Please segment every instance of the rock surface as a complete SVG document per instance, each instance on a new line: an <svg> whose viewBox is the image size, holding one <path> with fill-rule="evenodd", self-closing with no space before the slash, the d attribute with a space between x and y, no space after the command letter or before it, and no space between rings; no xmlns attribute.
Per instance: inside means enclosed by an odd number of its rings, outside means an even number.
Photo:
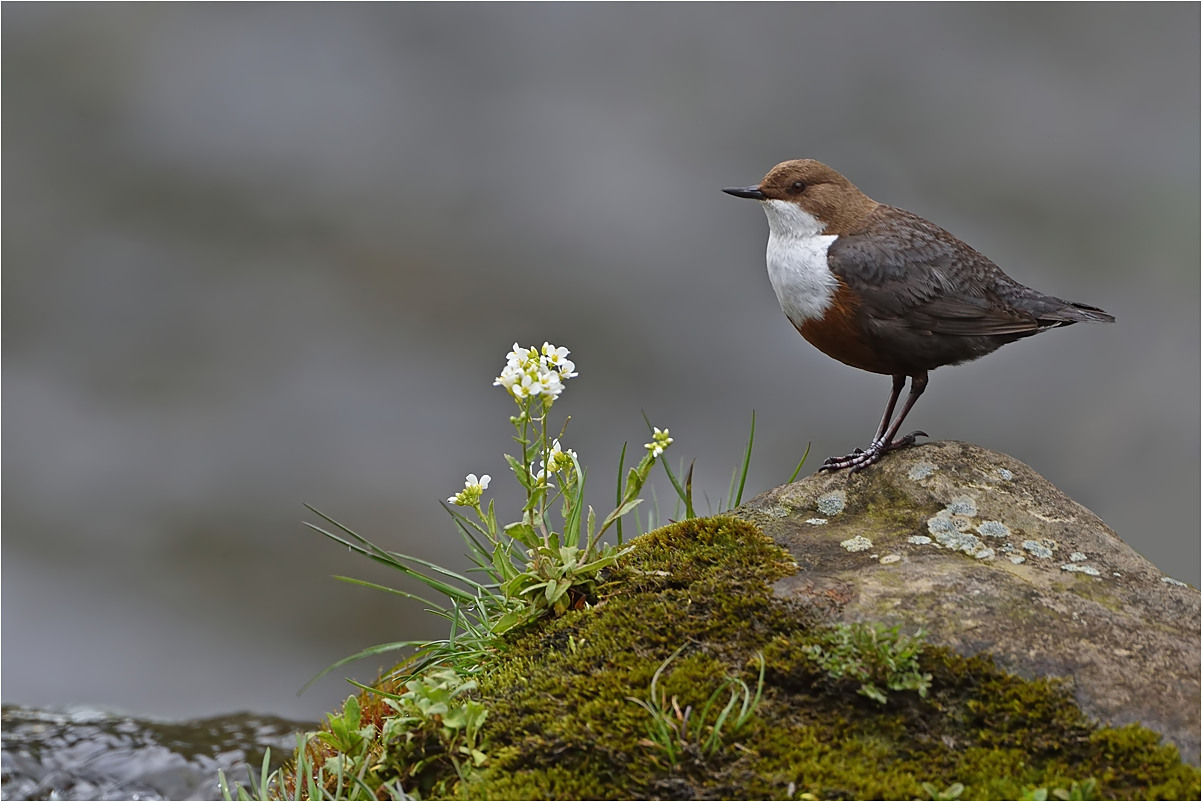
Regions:
<svg viewBox="0 0 1202 802"><path fill-rule="evenodd" d="M1195 766L1199 762L1200 656L1200 592L1168 576L1129 547L1094 514L1069 498L1028 466L1008 456L961 442L938 442L898 451L862 473L817 474L758 496L733 512L753 522L794 555L800 571L775 583L775 592L823 609L840 620L900 622L909 633L921 626L932 643L946 645L965 655L991 651L1001 667L1025 677L1058 676L1071 679L1078 705L1101 722L1119 725L1136 721L1163 734Z"/></svg>

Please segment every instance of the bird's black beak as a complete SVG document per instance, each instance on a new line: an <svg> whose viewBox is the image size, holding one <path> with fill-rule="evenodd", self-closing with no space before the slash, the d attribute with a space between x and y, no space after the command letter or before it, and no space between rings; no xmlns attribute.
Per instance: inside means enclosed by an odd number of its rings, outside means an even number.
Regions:
<svg viewBox="0 0 1202 802"><path fill-rule="evenodd" d="M758 186L744 187L724 188L722 192L738 197L759 200L764 200L765 197Z"/></svg>

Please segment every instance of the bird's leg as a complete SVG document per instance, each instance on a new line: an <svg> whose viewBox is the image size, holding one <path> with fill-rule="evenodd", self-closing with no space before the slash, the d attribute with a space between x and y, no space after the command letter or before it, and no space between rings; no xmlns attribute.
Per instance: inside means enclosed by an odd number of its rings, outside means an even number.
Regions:
<svg viewBox="0 0 1202 802"><path fill-rule="evenodd" d="M892 418L896 403L905 384L906 375L893 375L891 393L882 418L873 440L873 444L885 440L885 434Z"/></svg>
<svg viewBox="0 0 1202 802"><path fill-rule="evenodd" d="M925 432L915 431L896 440L894 439L904 420L927 386L928 374L924 371L910 376L910 391L896 419L891 421L894 409L906 379L905 375L894 375L891 394L875 437L867 449L857 449L847 456L827 458L820 470L837 470L849 468L855 473L877 462L883 455L889 451L914 444L916 436L927 436Z"/></svg>

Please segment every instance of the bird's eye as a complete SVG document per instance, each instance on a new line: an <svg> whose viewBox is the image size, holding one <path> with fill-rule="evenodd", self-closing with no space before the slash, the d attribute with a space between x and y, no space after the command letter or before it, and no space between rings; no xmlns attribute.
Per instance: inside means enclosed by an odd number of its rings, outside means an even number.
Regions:
<svg viewBox="0 0 1202 802"><path fill-rule="evenodd" d="M805 182L799 180L792 183L790 190L794 194L803 192L807 186Z"/></svg>

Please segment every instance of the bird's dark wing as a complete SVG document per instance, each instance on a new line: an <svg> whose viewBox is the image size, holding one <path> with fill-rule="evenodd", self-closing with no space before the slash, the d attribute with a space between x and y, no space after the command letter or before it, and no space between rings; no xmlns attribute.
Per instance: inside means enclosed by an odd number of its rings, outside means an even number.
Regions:
<svg viewBox="0 0 1202 802"><path fill-rule="evenodd" d="M942 229L906 211L882 205L872 212L859 228L838 237L827 252L830 269L858 296L862 311L870 310L874 318L895 322L920 332L967 336L1014 335L1032 334L1049 324L1040 322L1038 311L1017 302L1029 295L1031 300L1045 297L1013 281L987 258Z"/></svg>

